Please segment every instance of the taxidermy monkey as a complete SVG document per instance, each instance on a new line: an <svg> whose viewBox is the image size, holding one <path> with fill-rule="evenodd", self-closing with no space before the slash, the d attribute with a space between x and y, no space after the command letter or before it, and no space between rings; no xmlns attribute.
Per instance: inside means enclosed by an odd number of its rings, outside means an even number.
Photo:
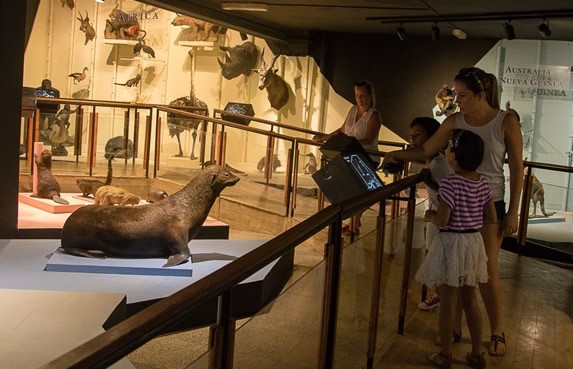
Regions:
<svg viewBox="0 0 573 369"><path fill-rule="evenodd" d="M80 72L73 73L68 76L71 77L72 77L74 81L74 84L76 84L79 82L83 81L86 77L87 76L86 72L90 70L86 67L85 66L83 70L80 74Z"/></svg>
<svg viewBox="0 0 573 369"><path fill-rule="evenodd" d="M121 206L130 205L138 205L140 201L140 197L120 187L107 185L108 186L103 186L98 189L95 194L95 205L113 205L117 204Z"/></svg>
<svg viewBox="0 0 573 369"><path fill-rule="evenodd" d="M89 17L87 12L86 10L86 14L85 18L82 18L82 16L80 12L78 12L79 17L76 18L80 21L80 31L84 32L85 34L85 41L84 45L87 45L87 43L95 38L96 32L94 28L90 23Z"/></svg>
<svg viewBox="0 0 573 369"><path fill-rule="evenodd" d="M71 9L73 9L75 7L74 0L60 0L62 7L66 6L66 5Z"/></svg>
<svg viewBox="0 0 573 369"><path fill-rule="evenodd" d="M52 162L52 154L49 149L44 149L39 157L34 153L35 163L37 167L38 183L37 193L31 196L35 197L51 199L57 203L67 205L70 203L61 197L61 189L59 184L51 172Z"/></svg>
<svg viewBox="0 0 573 369"><path fill-rule="evenodd" d="M137 43L134 46L134 55L140 55L141 51L145 52L149 56L153 58L155 58L155 53L153 49L149 46L147 46L143 38L139 38Z"/></svg>
<svg viewBox="0 0 573 369"><path fill-rule="evenodd" d="M119 85L129 87L137 87L141 79L141 74L137 74L136 76L132 78L127 80L126 83L114 83L115 85Z"/></svg>
<svg viewBox="0 0 573 369"><path fill-rule="evenodd" d="M108 160L108 169L107 176L105 182L99 180L91 179L82 179L80 178L75 181L82 192L83 197L89 197L89 195L95 196L96 191L103 186L110 185L112 181L112 160L115 158L112 154Z"/></svg>

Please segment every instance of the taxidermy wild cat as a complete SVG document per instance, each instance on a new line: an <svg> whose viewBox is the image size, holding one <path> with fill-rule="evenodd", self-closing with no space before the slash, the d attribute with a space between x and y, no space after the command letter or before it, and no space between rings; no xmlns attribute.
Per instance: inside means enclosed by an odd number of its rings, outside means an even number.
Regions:
<svg viewBox="0 0 573 369"><path fill-rule="evenodd" d="M44 149L39 158L36 153L34 155L37 168L38 183L37 186L37 193L31 196L36 197L50 199L61 204L67 205L70 203L61 197L61 189L59 184L51 172L52 162L52 154L50 150Z"/></svg>
<svg viewBox="0 0 573 369"><path fill-rule="evenodd" d="M105 182L99 180L91 179L77 179L76 182L82 193L85 198L91 195L95 196L96 191L101 187L106 185L110 185L112 181L112 165L111 163L114 158L114 155L111 155L108 160L108 167L107 176Z"/></svg>

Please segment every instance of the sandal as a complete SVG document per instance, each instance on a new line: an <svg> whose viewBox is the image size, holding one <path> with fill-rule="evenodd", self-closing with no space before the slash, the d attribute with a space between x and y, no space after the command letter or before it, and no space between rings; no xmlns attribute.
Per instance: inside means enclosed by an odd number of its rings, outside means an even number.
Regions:
<svg viewBox="0 0 573 369"><path fill-rule="evenodd" d="M462 338L462 336L461 332L452 331L452 343L460 343ZM438 337L437 335L434 342L436 346L441 346L440 338L439 334Z"/></svg>
<svg viewBox="0 0 573 369"><path fill-rule="evenodd" d="M495 334L491 335L490 340L491 340L491 344L489 348L489 355L492 356L501 356L505 355L505 350L501 353L498 353L498 346L499 344L503 344L503 348L505 349L505 347L506 341L504 332L503 331L501 336Z"/></svg>
<svg viewBox="0 0 573 369"><path fill-rule="evenodd" d="M440 351L427 356L427 359L432 363L438 367L444 369L450 369L451 367L452 362L452 358L451 354L448 355L444 354Z"/></svg>
<svg viewBox="0 0 573 369"><path fill-rule="evenodd" d="M483 369L485 368L487 364L485 359L484 356L485 353L482 352L481 354L474 355L470 353L467 354L466 357L467 364L472 368L477 369Z"/></svg>

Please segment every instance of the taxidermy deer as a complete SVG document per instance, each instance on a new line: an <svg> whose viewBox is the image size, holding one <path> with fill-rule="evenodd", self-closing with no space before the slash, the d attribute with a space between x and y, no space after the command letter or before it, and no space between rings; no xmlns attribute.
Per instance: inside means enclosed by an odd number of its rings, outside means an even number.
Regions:
<svg viewBox="0 0 573 369"><path fill-rule="evenodd" d="M85 18L82 18L82 16L80 12L78 12L79 17L76 18L80 21L80 31L84 32L85 34L85 41L84 45L87 45L87 43L95 38L96 32L94 28L90 23L90 22L87 10Z"/></svg>
<svg viewBox="0 0 573 369"><path fill-rule="evenodd" d="M259 81L258 86L259 90L266 89L269 102L274 109L279 110L289 101L289 89L287 83L276 73L279 69L273 69L276 61L280 54L274 55L270 65L267 66L264 60L264 48L261 57L262 63L261 67L253 70L259 74Z"/></svg>
<svg viewBox="0 0 573 369"><path fill-rule="evenodd" d="M129 79L124 83L115 83L113 84L123 86L130 87L137 87L141 79L141 74L137 74L136 76L130 79Z"/></svg>
<svg viewBox="0 0 573 369"><path fill-rule="evenodd" d="M90 70L86 67L85 66L83 70L80 74L80 72L73 73L68 76L71 77L72 77L74 82L74 84L77 84L79 82L83 81L86 77L87 76L86 72Z"/></svg>

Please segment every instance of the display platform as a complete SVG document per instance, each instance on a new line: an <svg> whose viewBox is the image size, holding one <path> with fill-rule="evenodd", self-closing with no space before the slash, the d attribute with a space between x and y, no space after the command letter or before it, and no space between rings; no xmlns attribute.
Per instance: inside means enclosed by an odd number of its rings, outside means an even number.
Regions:
<svg viewBox="0 0 573 369"><path fill-rule="evenodd" d="M70 213L50 213L24 203L19 200L18 215L18 238L25 239L59 239L61 234L61 230ZM196 239L229 239L229 225L211 217L207 217ZM90 205L91 202L83 200L85 205Z"/></svg>
<svg viewBox="0 0 573 369"><path fill-rule="evenodd" d="M55 252L48 261L44 270L50 272L63 272L84 273L107 274L146 275L151 275L181 277L192 277L193 265L191 261L183 264L171 267L163 267L166 261L165 259L151 258L145 259L95 258L80 257L59 252Z"/></svg>
<svg viewBox="0 0 573 369"><path fill-rule="evenodd" d="M105 274L62 272L49 272L44 270L60 244L59 240L19 240L0 240L0 288L31 290L46 290L118 293L126 295L126 315L130 316L155 302L172 294L191 284L263 244L266 240L192 240L189 244L193 261L193 272L191 277L182 277L147 275ZM258 312L280 292L292 274L294 252L289 252L246 279L232 290L232 315L237 319L250 316ZM188 315L185 321L173 328L174 331L209 325L216 322L217 299L213 298L205 303L200 309Z"/></svg>
<svg viewBox="0 0 573 369"><path fill-rule="evenodd" d="M26 204L33 207L53 214L70 213L86 205L94 203L77 197L73 194L68 194L62 193L61 197L69 202L69 204L60 204L50 199L41 198L33 197L31 193L19 193L19 202Z"/></svg>
<svg viewBox="0 0 573 369"><path fill-rule="evenodd" d="M125 318L125 294L48 291L0 289L0 368L23 369L37 368L73 349L80 343L88 341ZM109 367L115 369L131 369L135 367L125 358Z"/></svg>

